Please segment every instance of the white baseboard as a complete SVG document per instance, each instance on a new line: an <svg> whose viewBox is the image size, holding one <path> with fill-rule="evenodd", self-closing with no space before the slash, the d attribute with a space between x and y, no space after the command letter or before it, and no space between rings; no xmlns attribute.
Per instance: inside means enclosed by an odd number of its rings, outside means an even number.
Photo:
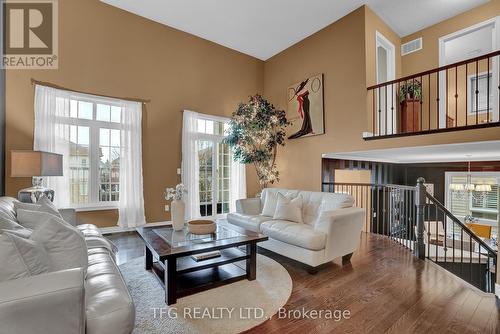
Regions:
<svg viewBox="0 0 500 334"><path fill-rule="evenodd" d="M115 226L111 227L107 227L99 228L99 229L102 234L106 234L121 233L126 232L135 231L135 227L124 228L119 226ZM144 226L152 227L150 226L160 226L171 225L171 221L163 221L159 222L148 223Z"/></svg>
<svg viewBox="0 0 500 334"><path fill-rule="evenodd" d="M500 297L500 284L496 283L495 284L495 294L499 299Z"/></svg>

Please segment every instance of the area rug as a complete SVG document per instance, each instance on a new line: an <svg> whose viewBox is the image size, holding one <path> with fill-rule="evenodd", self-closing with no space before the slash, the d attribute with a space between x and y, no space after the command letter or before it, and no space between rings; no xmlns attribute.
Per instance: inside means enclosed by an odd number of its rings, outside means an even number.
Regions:
<svg viewBox="0 0 500 334"><path fill-rule="evenodd" d="M175 305L167 306L164 301L164 290L155 276L144 269L144 258L138 258L120 265L120 269L128 286L134 301L136 309L136 322L133 334L149 333L209 333L226 334L239 333L254 327L274 316L286 303L292 291L292 280L285 268L275 261L265 256L257 254L257 279L253 281L244 280L206 291L179 299ZM244 266L244 262L237 265Z"/></svg>

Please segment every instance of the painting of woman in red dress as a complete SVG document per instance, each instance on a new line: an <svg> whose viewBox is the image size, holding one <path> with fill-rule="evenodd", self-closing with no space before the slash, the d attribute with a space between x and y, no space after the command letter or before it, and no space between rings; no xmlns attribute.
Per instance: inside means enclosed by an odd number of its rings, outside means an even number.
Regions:
<svg viewBox="0 0 500 334"><path fill-rule="evenodd" d="M320 130L318 134L324 133L323 117L322 82L319 77L313 77L305 80L296 85L289 88L289 116L295 126L295 131L287 139L296 139L301 137L315 135L315 129L313 117L316 117L316 127ZM297 128L300 121L300 128ZM310 109L314 106L314 110ZM316 112L313 115L312 111ZM310 100L312 96L313 101Z"/></svg>

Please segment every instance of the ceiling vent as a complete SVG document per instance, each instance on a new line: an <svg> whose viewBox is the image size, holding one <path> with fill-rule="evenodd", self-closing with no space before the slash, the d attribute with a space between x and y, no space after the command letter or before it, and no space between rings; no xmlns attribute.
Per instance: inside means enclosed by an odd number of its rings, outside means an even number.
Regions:
<svg viewBox="0 0 500 334"><path fill-rule="evenodd" d="M422 37L418 38L408 42L401 45L401 52L402 56L418 51L422 49Z"/></svg>

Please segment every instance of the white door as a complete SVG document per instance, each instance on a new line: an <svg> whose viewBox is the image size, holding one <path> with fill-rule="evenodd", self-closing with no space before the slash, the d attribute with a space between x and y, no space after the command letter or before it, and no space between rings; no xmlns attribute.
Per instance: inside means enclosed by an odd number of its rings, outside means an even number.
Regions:
<svg viewBox="0 0 500 334"><path fill-rule="evenodd" d="M500 34L496 33L499 25L499 16L472 26L442 37L439 40L439 66L444 66L465 60L481 56L497 50L500 45ZM489 111L483 110L480 112L491 112L492 116L491 121L499 121L498 98L498 89L493 89L497 86L498 80L498 68L499 64L497 57L493 57L489 74L480 72L477 77L474 65L469 65L468 70L469 75L466 79L468 82L468 98L467 115L470 115L471 109L477 108L483 98L475 99L473 93L471 98L471 89L475 82L474 80L478 81L482 78L490 81L490 92ZM447 124L446 81L447 71L439 71L439 128L446 128ZM465 71L465 67L462 66L458 71ZM450 75L450 80L455 80L454 75ZM451 96L449 91L447 96Z"/></svg>
<svg viewBox="0 0 500 334"><path fill-rule="evenodd" d="M376 90L377 102L377 110L381 110L377 114L376 122L377 128L375 131L377 135L396 134L396 121L395 112L396 114L395 86L387 86ZM393 80L395 79L395 47L387 38L377 31L376 34L376 79L378 84Z"/></svg>

